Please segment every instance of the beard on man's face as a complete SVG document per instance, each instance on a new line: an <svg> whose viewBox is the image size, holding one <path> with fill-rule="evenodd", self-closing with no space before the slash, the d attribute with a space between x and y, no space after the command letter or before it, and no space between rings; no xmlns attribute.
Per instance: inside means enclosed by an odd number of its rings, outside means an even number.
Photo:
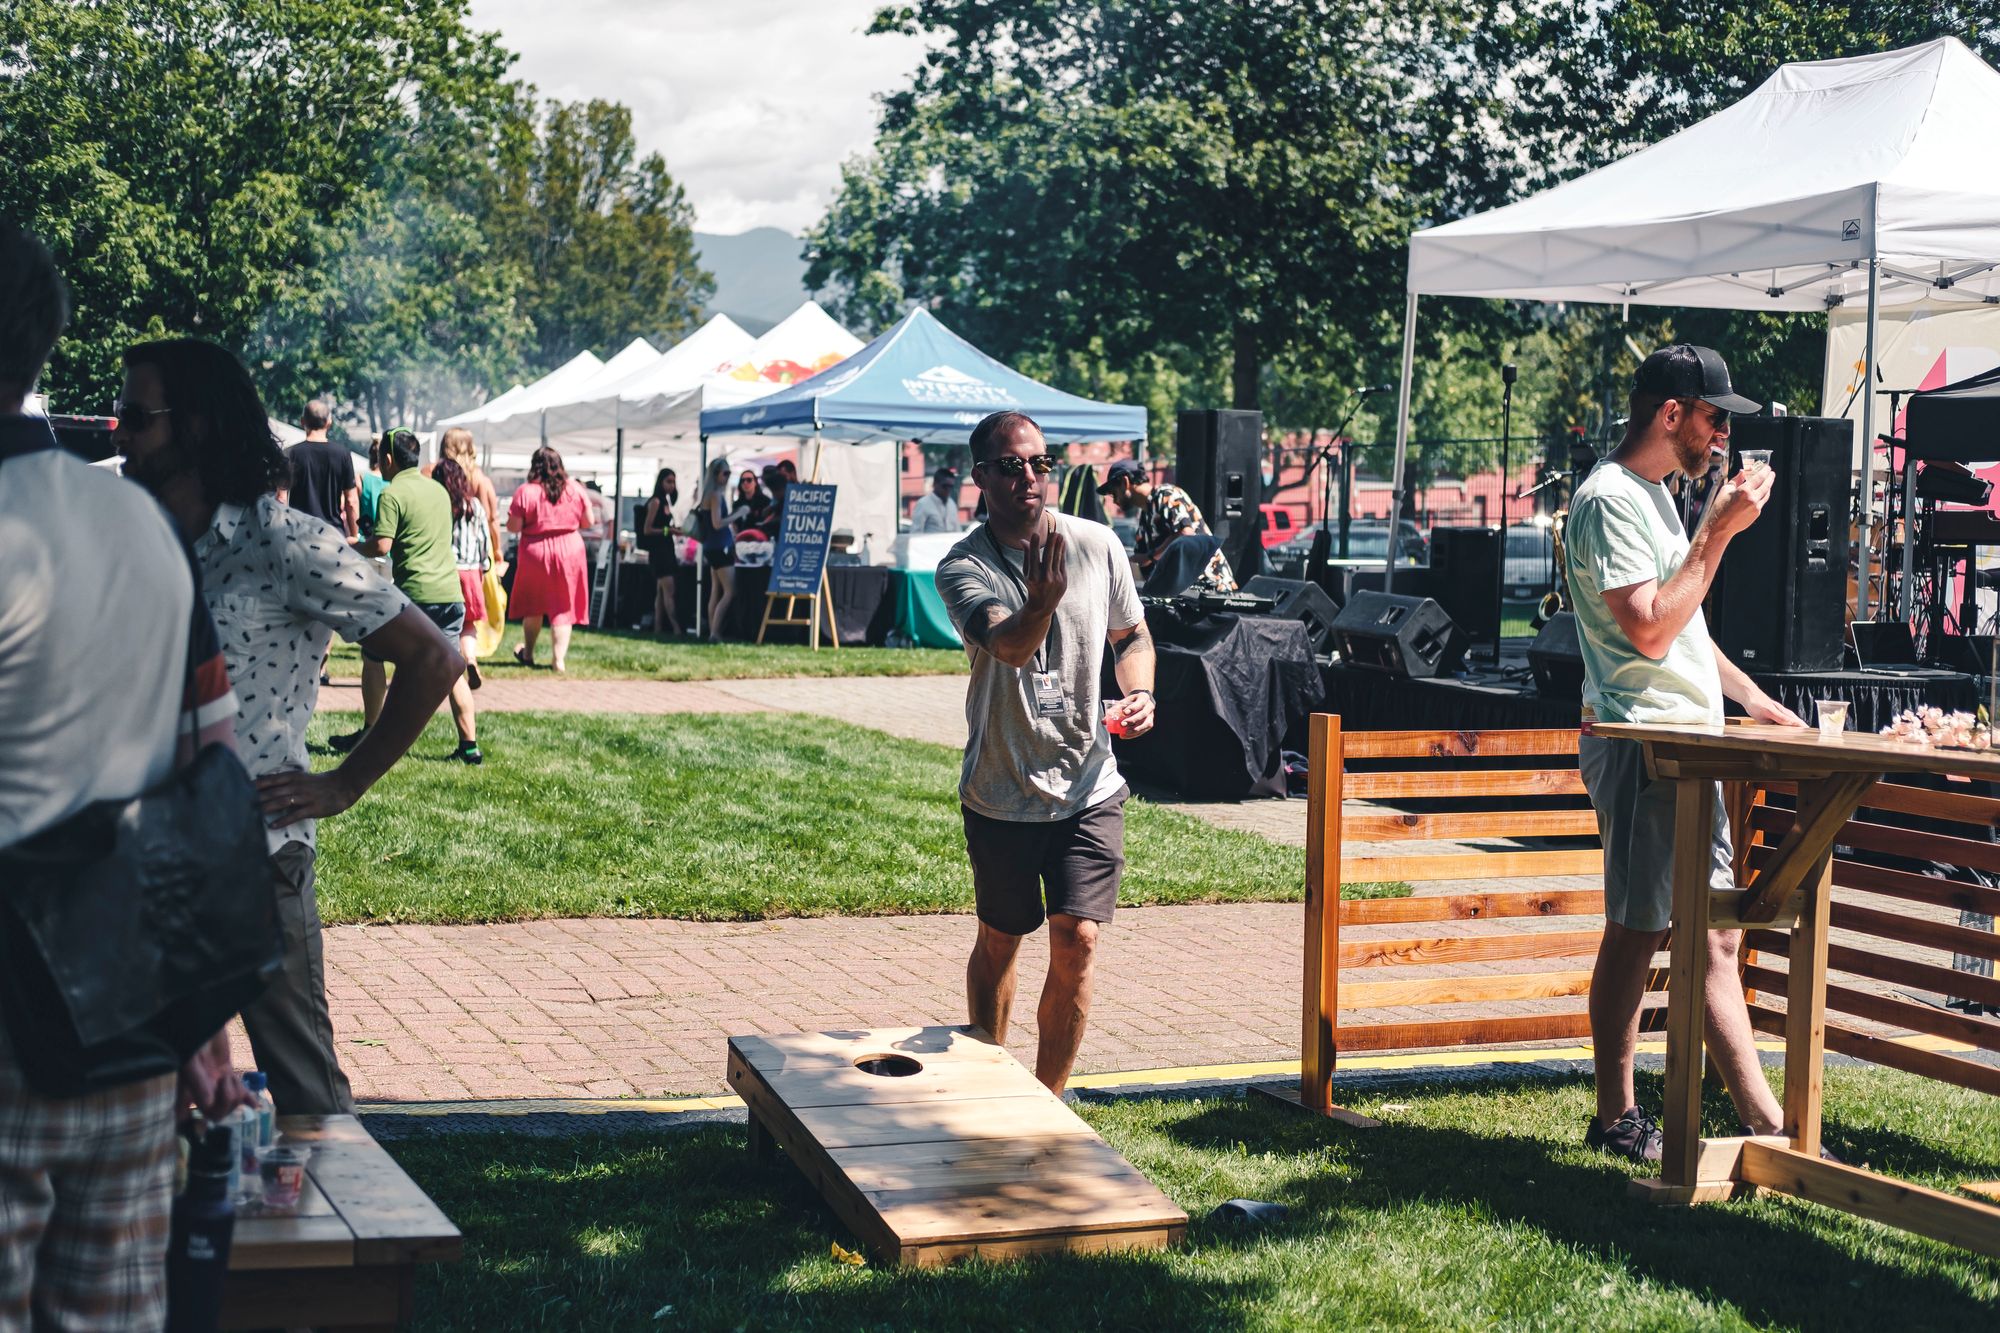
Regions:
<svg viewBox="0 0 2000 1333"><path fill-rule="evenodd" d="M1672 436L1678 465L1683 473L1691 479L1697 480L1705 476L1709 468L1711 455L1710 441L1714 433L1698 412L1690 412Z"/></svg>
<svg viewBox="0 0 2000 1333"><path fill-rule="evenodd" d="M177 444L169 443L135 457L127 455L122 466L122 474L156 495L172 480L193 470L193 466Z"/></svg>

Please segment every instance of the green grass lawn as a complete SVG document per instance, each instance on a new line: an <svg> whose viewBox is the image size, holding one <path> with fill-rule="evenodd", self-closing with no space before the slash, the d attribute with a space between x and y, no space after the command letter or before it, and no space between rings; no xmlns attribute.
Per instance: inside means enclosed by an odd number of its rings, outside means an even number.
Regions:
<svg viewBox="0 0 2000 1333"><path fill-rule="evenodd" d="M393 1153L468 1236L462 1263L420 1270L416 1328L436 1330L844 1330L1513 1328L1528 1329L1992 1329L2000 1293L2000 1263L1796 1201L1770 1197L1687 1210L1656 1209L1626 1197L1627 1168L1581 1144L1591 1093L1583 1080L1528 1077L1461 1088L1419 1085L1351 1103L1387 1124L1359 1132L1255 1100L1135 1100L1084 1108L1085 1117L1190 1214L1188 1239L1177 1251L900 1271L835 1263L830 1246L857 1244L788 1163L762 1166L747 1157L740 1128L606 1138L449 1137L390 1144ZM1827 1073L1829 1142L1851 1160L1942 1188L2000 1174L2000 1119L1990 1098L1886 1071L1839 1068ZM1291 1216L1270 1230L1246 1232L1205 1217L1232 1196L1283 1202ZM1720 1100L1709 1109L1716 1133L1732 1122ZM1641 1094L1659 1100L1656 1077Z"/></svg>
<svg viewBox="0 0 2000 1333"><path fill-rule="evenodd" d="M846 648L813 650L801 645L760 645L744 642L659 641L644 633L579 629L574 635L565 668L572 678L689 681L792 677L885 676L967 673L967 659L961 650L929 649ZM501 648L480 663L482 671L493 678L550 678L550 638L546 630L537 642L537 668L520 667L511 654L522 641L519 625L511 625ZM336 639L328 670L335 679L358 680L362 666L359 648Z"/></svg>
<svg viewBox="0 0 2000 1333"><path fill-rule="evenodd" d="M956 792L961 752L829 720L794 714L633 716L497 712L479 718L485 765L470 769L448 758L455 740L448 717L440 714L414 748L354 809L320 826L317 901L328 922L488 922L550 917L626 916L718 920L800 915L922 913L970 910L972 895ZM1303 897L1304 852L1134 800L1128 805L1128 863L1122 901L1130 904L1294 900ZM359 724L355 714L320 714L311 728L315 744Z"/></svg>

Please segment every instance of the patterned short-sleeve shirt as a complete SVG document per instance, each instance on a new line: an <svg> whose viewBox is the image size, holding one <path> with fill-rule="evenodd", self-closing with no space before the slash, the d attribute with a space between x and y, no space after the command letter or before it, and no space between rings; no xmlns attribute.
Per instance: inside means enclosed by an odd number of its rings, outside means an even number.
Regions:
<svg viewBox="0 0 2000 1333"><path fill-rule="evenodd" d="M1138 521L1134 550L1142 563L1154 560L1178 537L1191 527L1196 535L1213 535L1200 509L1185 490L1172 484L1160 483L1155 485ZM1225 553L1218 549L1211 556L1198 581L1203 586L1217 592L1233 592L1238 587Z"/></svg>
<svg viewBox="0 0 2000 1333"><path fill-rule="evenodd" d="M266 494L249 507L222 504L194 547L202 572L203 594L219 635L239 707L235 728L239 753L252 776L308 767L305 735L316 705L320 667L333 632L355 642L383 627L411 603L371 563L348 545L339 530ZM313 843L313 820L270 833L272 850L290 842Z"/></svg>

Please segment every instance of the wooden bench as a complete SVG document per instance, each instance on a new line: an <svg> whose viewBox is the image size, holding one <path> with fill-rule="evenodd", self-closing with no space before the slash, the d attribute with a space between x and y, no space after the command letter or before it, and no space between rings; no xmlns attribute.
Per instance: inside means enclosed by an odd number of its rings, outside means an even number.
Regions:
<svg viewBox="0 0 2000 1333"><path fill-rule="evenodd" d="M1294 1101L1321 1114L1360 1121L1331 1102L1331 1077L1340 1053L1587 1037L1590 1023L1582 1005L1602 927L1597 919L1569 930L1530 929L1463 933L1464 923L1602 916L1602 888L1344 899L1342 885L1371 882L1489 881L1548 876L1602 876L1602 854L1576 762L1579 730L1343 732L1338 715L1315 714L1311 720L1301 1084ZM1342 1016L1372 1009L1569 998L1579 1002L1559 1013L1351 1023ZM1577 840L1557 849L1500 850L1424 847L1387 854L1352 850L1359 844L1520 838ZM1455 977L1393 978L1406 965L1549 961L1550 970ZM1417 927L1407 937L1342 940L1342 926ZM1447 805L1451 808L1417 812L1386 808L1384 802ZM1649 979L1648 990L1664 990L1664 969Z"/></svg>
<svg viewBox="0 0 2000 1333"><path fill-rule="evenodd" d="M411 1318L415 1265L459 1259L462 1251L462 1234L351 1115L279 1118L279 1129L292 1142L310 1143L315 1149L296 1216L239 1216L235 1226L221 1327L231 1329L311 1326L358 1330L395 1328Z"/></svg>

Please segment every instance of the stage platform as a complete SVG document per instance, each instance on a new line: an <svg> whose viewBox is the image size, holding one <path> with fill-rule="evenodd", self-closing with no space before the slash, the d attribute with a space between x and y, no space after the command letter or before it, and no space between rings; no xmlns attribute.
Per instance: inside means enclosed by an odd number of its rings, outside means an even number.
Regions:
<svg viewBox="0 0 2000 1333"><path fill-rule="evenodd" d="M1322 668L1326 711L1339 715L1346 730L1480 730L1577 726L1581 707L1577 698L1547 698L1538 693L1526 656L1531 639L1505 640L1497 667L1482 658L1472 663L1462 676L1429 680L1404 679L1336 663ZM1851 702L1852 729L1878 731L1904 709L1926 706L1973 712L1982 699L1978 682L1971 676L1942 670L1907 676L1861 671L1753 675L1761 688L1810 722L1815 698L1841 698Z"/></svg>

